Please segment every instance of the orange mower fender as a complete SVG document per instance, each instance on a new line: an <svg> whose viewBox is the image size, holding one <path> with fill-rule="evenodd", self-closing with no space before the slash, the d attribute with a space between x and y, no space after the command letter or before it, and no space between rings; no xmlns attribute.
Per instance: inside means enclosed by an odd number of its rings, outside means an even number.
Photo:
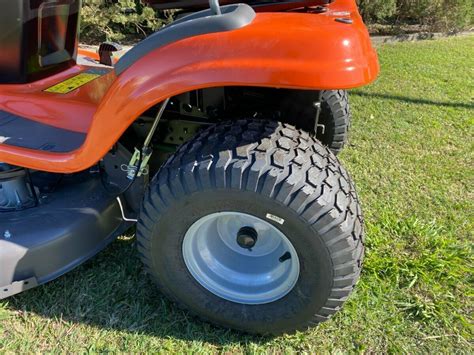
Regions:
<svg viewBox="0 0 474 355"><path fill-rule="evenodd" d="M125 131L142 113L167 98L196 89L227 86L249 86L316 90L347 89L363 86L375 80L380 70L376 53L372 47L369 35L358 12L354 0L339 0L329 6L329 11L323 14L287 13L257 13L252 22L241 28L229 31L204 34L183 39L150 51L119 71L107 74L107 89L102 88L103 96L99 101L95 94L96 108L91 117L85 141L81 147L71 152L63 153L44 152L0 145L0 161L45 171L67 173L77 172L89 168L102 158L119 139ZM67 95L74 101L75 93L56 96L56 105L70 104ZM87 90L87 84L81 91Z"/></svg>

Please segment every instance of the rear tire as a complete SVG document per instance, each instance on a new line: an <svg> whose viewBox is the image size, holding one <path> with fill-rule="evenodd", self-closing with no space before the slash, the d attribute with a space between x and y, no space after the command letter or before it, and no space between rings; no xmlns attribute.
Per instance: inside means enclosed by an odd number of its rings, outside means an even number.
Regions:
<svg viewBox="0 0 474 355"><path fill-rule="evenodd" d="M340 153L346 144L348 139L351 120L351 113L347 91L343 90L327 90L322 92L321 109L321 114L319 118L319 124L325 125L324 132L318 130L316 137L325 145L330 148L332 152L336 155Z"/></svg>
<svg viewBox="0 0 474 355"><path fill-rule="evenodd" d="M364 252L363 239L363 222L356 192L349 176L334 155L308 134L289 125L269 121L249 119L218 124L210 127L182 146L163 166L153 180L146 194L137 229L138 249L146 269L163 293L182 307L203 319L218 325L255 334L278 334L303 330L330 317L339 310L353 289L359 277ZM244 229L250 224L257 229L266 226L274 231L270 240L278 235L289 242L282 246L290 251L278 259L284 269L291 275L296 270L299 277L281 285L284 292L273 292L274 299L260 297L250 300L245 292L246 286L260 285L253 271L260 275L267 271L266 265L280 265L272 259L261 259L250 250L239 250L236 243L229 246L233 251L211 247L218 242L221 246L225 232L209 223L206 232L195 238L200 246L189 252L189 235L196 225L222 213L250 216L243 225L236 225L233 231ZM202 265L208 261L213 268L192 268L188 260L194 253ZM260 284L272 293L280 278L276 276L267 283ZM217 272L221 264L229 271L221 275ZM287 264L296 260L298 264L297 269ZM213 285L204 280L210 275ZM254 268L245 267L256 260ZM225 229L233 223L222 223ZM230 258L243 262L230 263ZM261 255L272 257L270 252ZM255 249L260 241L256 238Z"/></svg>

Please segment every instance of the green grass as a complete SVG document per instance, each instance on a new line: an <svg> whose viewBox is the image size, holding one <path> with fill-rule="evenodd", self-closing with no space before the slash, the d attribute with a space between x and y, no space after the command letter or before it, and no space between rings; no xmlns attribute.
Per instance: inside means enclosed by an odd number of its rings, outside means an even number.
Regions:
<svg viewBox="0 0 474 355"><path fill-rule="evenodd" d="M0 303L0 351L105 351L240 352L249 353L306 351L311 352L474 352L472 320L473 223L474 151L474 36L432 41L386 45L379 48L382 70L380 79L369 87L353 91L351 97L354 116L351 143L341 157L357 183L365 211L367 230L367 254L364 271L355 293L341 312L330 321L304 333L276 338L253 337L214 327L195 320L158 294L142 271L130 238L122 238L93 260L58 280Z"/></svg>

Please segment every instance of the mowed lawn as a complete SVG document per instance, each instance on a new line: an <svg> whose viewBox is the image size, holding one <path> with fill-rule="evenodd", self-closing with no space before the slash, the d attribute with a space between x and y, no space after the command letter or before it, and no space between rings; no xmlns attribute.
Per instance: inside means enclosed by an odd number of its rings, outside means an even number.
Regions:
<svg viewBox="0 0 474 355"><path fill-rule="evenodd" d="M214 327L196 320L176 307L157 292L142 270L130 237L121 238L90 262L56 281L7 300L0 301L0 350L23 352L40 351L75 352L83 351L174 352L233 352L246 353L291 352L448 352L457 351L473 353L473 272L474 104L474 36L431 41L385 45L379 48L382 71L380 79L369 87L352 91L353 123L350 145L341 156L357 184L365 212L367 231L367 251L364 271L355 293L340 313L328 322L306 332L274 338L254 337Z"/></svg>

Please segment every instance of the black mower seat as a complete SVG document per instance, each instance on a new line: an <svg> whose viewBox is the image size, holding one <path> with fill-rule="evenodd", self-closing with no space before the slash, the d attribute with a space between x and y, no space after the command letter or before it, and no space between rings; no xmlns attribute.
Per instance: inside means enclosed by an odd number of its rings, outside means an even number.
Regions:
<svg viewBox="0 0 474 355"><path fill-rule="evenodd" d="M69 152L77 149L82 145L86 137L85 133L76 132L65 129L59 128L42 123L23 117L4 111L0 110L0 143L23 148L59 153Z"/></svg>
<svg viewBox="0 0 474 355"><path fill-rule="evenodd" d="M248 4L235 4L221 7L222 15L214 15L211 9L198 12L187 16L167 26L139 43L124 55L118 62L115 67L116 74L119 75L138 60L147 54L154 50L177 41L191 37L205 34L235 30L244 27L252 22L256 15L254 10Z"/></svg>

